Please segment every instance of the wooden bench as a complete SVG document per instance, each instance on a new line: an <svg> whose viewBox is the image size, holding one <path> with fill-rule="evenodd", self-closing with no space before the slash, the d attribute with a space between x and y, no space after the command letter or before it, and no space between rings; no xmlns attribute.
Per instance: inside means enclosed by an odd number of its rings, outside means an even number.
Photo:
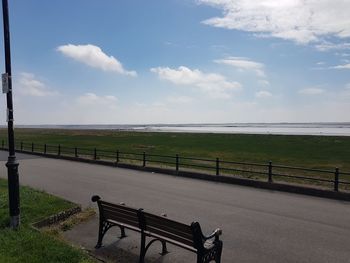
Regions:
<svg viewBox="0 0 350 263"><path fill-rule="evenodd" d="M119 204L114 204L104 201L97 195L92 197L92 202L97 202L99 210L99 227L98 240L96 248L101 248L103 237L110 228L117 225L121 231L121 238L126 237L125 233L125 229L129 229L141 233L141 239L139 263L144 263L146 253L150 246L157 241L161 242L162 246L162 255L169 253L167 252L166 242L193 252L197 254L197 263L208 263L212 261L220 263L223 244L219 237L222 233L221 229L216 229L211 235L207 236L203 235L199 222L193 222L189 225L184 224L176 221L171 220L163 216L160 216L145 212L141 209L136 209ZM151 239L147 244L147 238Z"/></svg>

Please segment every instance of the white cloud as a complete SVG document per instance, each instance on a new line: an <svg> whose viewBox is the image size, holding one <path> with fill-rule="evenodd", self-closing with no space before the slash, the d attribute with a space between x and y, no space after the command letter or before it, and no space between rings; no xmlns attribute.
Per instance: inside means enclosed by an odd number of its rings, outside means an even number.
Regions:
<svg viewBox="0 0 350 263"><path fill-rule="evenodd" d="M83 95L78 97L76 100L77 104L80 106L88 106L86 107L95 106L101 106L106 108L113 109L116 107L117 98L114 96L109 95L105 96L99 96L94 93L87 93Z"/></svg>
<svg viewBox="0 0 350 263"><path fill-rule="evenodd" d="M345 89L350 90L350 82L345 85Z"/></svg>
<svg viewBox="0 0 350 263"><path fill-rule="evenodd" d="M316 48L320 51L340 50L346 50L350 49L350 43L336 43L326 42L325 40L325 42L315 45Z"/></svg>
<svg viewBox="0 0 350 263"><path fill-rule="evenodd" d="M272 94L268 91L263 90L256 92L255 95L257 98L268 98L272 97Z"/></svg>
<svg viewBox="0 0 350 263"><path fill-rule="evenodd" d="M333 69L350 69L350 62L349 64L339 65L331 67Z"/></svg>
<svg viewBox="0 0 350 263"><path fill-rule="evenodd" d="M198 0L199 3L206 4L221 9L224 14L220 17L213 17L202 22L208 25L230 29L241 30L289 40L305 44L314 41L319 41L324 37L332 36L342 39L350 37L350 18L349 14L350 6L350 1L340 0L261 0L257 1L247 0Z"/></svg>
<svg viewBox="0 0 350 263"><path fill-rule="evenodd" d="M348 53L336 53L336 55L343 57L350 57L350 54Z"/></svg>
<svg viewBox="0 0 350 263"><path fill-rule="evenodd" d="M27 95L37 97L42 97L58 95L58 92L53 90L49 88L42 82L36 79L35 75L30 73L22 72L19 77L18 82L18 88L20 93L24 95Z"/></svg>
<svg viewBox="0 0 350 263"><path fill-rule="evenodd" d="M193 102L193 98L186 96L171 96L166 98L166 102L174 104L187 104Z"/></svg>
<svg viewBox="0 0 350 263"><path fill-rule="evenodd" d="M93 45L89 44L85 45L77 45L70 44L66 45L58 46L57 50L66 56L71 58L79 62L81 62L91 67L97 68L105 71L109 71L131 76L135 76L138 74L134 71L128 71L124 69L122 64L117 59L112 56L108 56L102 51L100 47Z"/></svg>
<svg viewBox="0 0 350 263"><path fill-rule="evenodd" d="M240 70L248 70L253 71L260 77L266 77L264 70L264 64L250 60L250 59L239 57L229 57L227 58L213 61L219 64L224 64L235 67L236 68Z"/></svg>
<svg viewBox="0 0 350 263"><path fill-rule="evenodd" d="M270 85L270 82L267 80L259 80L258 82L261 86L265 86L265 87Z"/></svg>
<svg viewBox="0 0 350 263"><path fill-rule="evenodd" d="M168 67L163 67L151 68L151 72L156 73L160 79L168 80L173 83L178 85L182 85L193 86L198 88L213 98L231 98L231 91L236 91L241 89L241 84L237 82L233 82L229 81L223 76L219 74L213 73L204 73L197 69L192 70L184 66L181 66L177 69L172 69Z"/></svg>
<svg viewBox="0 0 350 263"><path fill-rule="evenodd" d="M304 88L306 89L302 89L298 91L299 94L306 95L317 95L321 94L325 92L325 90L320 88Z"/></svg>

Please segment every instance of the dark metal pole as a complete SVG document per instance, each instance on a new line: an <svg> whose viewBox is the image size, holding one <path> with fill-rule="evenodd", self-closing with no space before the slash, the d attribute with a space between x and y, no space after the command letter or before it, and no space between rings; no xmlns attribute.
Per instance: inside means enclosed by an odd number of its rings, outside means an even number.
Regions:
<svg viewBox="0 0 350 263"><path fill-rule="evenodd" d="M272 172L272 163L273 162L269 161L268 168L268 181L269 183L273 183L273 180L272 175L273 177Z"/></svg>
<svg viewBox="0 0 350 263"><path fill-rule="evenodd" d="M15 151L14 133L13 124L13 111L12 88L11 58L10 45L9 16L8 9L8 0L2 0L3 16L4 37L5 59L5 69L8 76L7 108L8 136L8 148L9 152L8 161L6 164L8 171L8 185L9 199L10 221L10 228L17 228L20 224L20 208L19 185L19 180L18 167L19 165L16 160Z"/></svg>
<svg viewBox="0 0 350 263"><path fill-rule="evenodd" d="M218 177L219 173L219 169L220 171L219 164L219 158L216 158L216 174Z"/></svg>
<svg viewBox="0 0 350 263"><path fill-rule="evenodd" d="M335 192L339 191L339 168L336 168L335 170L334 185L334 191L337 191Z"/></svg>

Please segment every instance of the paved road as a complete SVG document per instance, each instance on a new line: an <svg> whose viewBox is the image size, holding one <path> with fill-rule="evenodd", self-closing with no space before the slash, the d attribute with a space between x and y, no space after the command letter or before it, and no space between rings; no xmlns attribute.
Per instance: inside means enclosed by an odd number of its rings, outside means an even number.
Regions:
<svg viewBox="0 0 350 263"><path fill-rule="evenodd" d="M36 158L26 155L18 155L20 160L20 179L22 184L28 185L68 199L86 206L91 205L90 200L91 195L98 194L104 198L113 202L122 202L135 207L142 207L154 213L167 213L168 217L185 222L190 222L197 218L207 232L219 226L223 229L223 238L224 243L223 262L350 262L350 203L245 187L190 179L171 176L67 161L42 158ZM0 177L6 177L6 170L4 166L6 154L0 151ZM182 262L190 262L194 260L181 259L181 252L177 258ZM176 262L172 260L158 262ZM184 257L189 256L184 252Z"/></svg>

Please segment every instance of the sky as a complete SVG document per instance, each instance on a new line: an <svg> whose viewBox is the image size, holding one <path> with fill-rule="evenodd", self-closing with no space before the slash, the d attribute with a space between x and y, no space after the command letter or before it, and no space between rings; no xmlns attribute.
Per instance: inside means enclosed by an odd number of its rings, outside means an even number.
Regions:
<svg viewBox="0 0 350 263"><path fill-rule="evenodd" d="M65 0L56 1L38 0L9 0L15 124L120 124L272 122L350 122L350 0L167 0L129 1ZM6 124L6 106L5 93L0 99L0 123ZM0 65L4 71L3 43L0 52Z"/></svg>

